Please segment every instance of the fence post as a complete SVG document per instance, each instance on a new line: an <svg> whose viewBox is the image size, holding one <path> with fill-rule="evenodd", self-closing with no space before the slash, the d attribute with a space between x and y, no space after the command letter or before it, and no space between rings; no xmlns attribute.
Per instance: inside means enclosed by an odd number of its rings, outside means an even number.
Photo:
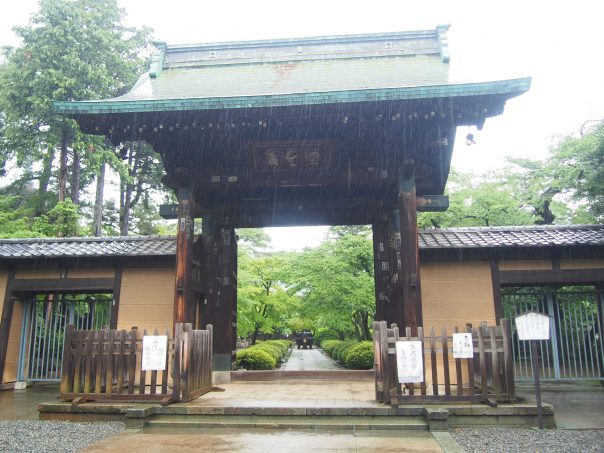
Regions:
<svg viewBox="0 0 604 453"><path fill-rule="evenodd" d="M71 351L71 344L74 333L74 328L73 324L68 324L65 333L63 351L62 372L62 376L60 388L60 393L64 394L72 392L73 382L73 365Z"/></svg>
<svg viewBox="0 0 604 453"><path fill-rule="evenodd" d="M509 320L503 317L500 322L502 329L504 356L504 362L505 366L504 375L506 390L509 401L514 401L516 397L515 396L514 368L513 359L511 337L511 329Z"/></svg>
<svg viewBox="0 0 604 453"><path fill-rule="evenodd" d="M173 401L177 402L181 400L181 365L182 357L181 359L182 351L182 323L177 323L174 327L174 354L172 366L173 395L172 397Z"/></svg>

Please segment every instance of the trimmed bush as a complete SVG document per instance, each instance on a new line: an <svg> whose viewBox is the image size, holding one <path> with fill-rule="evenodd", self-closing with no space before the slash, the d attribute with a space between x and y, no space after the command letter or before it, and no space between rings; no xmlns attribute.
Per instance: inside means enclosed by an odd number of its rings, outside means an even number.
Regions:
<svg viewBox="0 0 604 453"><path fill-rule="evenodd" d="M314 341L318 346L323 347L323 341L330 340L338 340L339 338L338 334L336 332L328 330L323 330L325 331L320 331L315 334L314 337Z"/></svg>
<svg viewBox="0 0 604 453"><path fill-rule="evenodd" d="M347 368L354 369L371 369L374 365L374 347L372 342L368 341L364 341L357 344L350 348L345 356L344 363Z"/></svg>
<svg viewBox="0 0 604 453"><path fill-rule="evenodd" d="M249 370L273 370L276 366L277 362L272 355L265 351L257 348L246 348L248 349L241 350L237 352L237 367Z"/></svg>
<svg viewBox="0 0 604 453"><path fill-rule="evenodd" d="M291 342L287 340L266 340L268 341L258 342L254 345L242 350L238 351L237 356L237 367L249 370L270 370L275 368L281 361L291 346Z"/></svg>

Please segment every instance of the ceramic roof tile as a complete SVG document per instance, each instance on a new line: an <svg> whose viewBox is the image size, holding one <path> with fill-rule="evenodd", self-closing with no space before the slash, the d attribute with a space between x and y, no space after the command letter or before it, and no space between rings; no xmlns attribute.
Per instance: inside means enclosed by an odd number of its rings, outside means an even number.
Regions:
<svg viewBox="0 0 604 453"><path fill-rule="evenodd" d="M541 226L474 228L429 229L419 231L419 249L459 249L482 248L523 248L569 246L604 246L604 225L584 225L580 226ZM61 257L69 257L170 256L176 254L176 244L175 237L163 236L147 236L143 237L66 238L0 239L0 259L54 258Z"/></svg>

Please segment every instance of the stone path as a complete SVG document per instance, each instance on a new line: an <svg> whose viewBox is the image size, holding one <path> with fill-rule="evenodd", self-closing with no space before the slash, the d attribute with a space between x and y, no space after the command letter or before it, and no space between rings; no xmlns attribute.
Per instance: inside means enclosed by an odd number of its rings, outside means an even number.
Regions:
<svg viewBox="0 0 604 453"><path fill-rule="evenodd" d="M334 360L329 357L320 349L300 349L294 348L290 357L285 365L282 369L288 371L311 370L341 370L342 368Z"/></svg>

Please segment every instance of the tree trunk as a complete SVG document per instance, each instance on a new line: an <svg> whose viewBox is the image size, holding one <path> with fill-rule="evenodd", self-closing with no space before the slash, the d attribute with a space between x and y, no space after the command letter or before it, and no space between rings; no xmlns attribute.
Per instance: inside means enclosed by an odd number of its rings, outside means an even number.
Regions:
<svg viewBox="0 0 604 453"><path fill-rule="evenodd" d="M67 175L67 155L68 153L67 132L65 127L63 127L61 136L60 159L59 179L58 184L58 202L64 202L66 197Z"/></svg>
<svg viewBox="0 0 604 453"><path fill-rule="evenodd" d="M54 148L50 148L44 157L42 164L43 166L40 174L39 181L38 195L39 201L37 204L34 216L38 217L46 213L48 209L46 196L50 179L52 175L52 168L55 152Z"/></svg>
<svg viewBox="0 0 604 453"><path fill-rule="evenodd" d="M80 170L81 164L79 155L74 148L73 155L73 167L71 181L71 198L74 204L77 205L79 204L80 190Z"/></svg>
<svg viewBox="0 0 604 453"><path fill-rule="evenodd" d="M97 177L96 193L95 197L94 218L94 236L97 237L102 235L102 218L104 198L104 190L105 174L106 166L103 162L100 167L100 171Z"/></svg>
<svg viewBox="0 0 604 453"><path fill-rule="evenodd" d="M256 344L257 337L259 332L260 326L256 324L252 337L251 345L249 346L252 346Z"/></svg>

